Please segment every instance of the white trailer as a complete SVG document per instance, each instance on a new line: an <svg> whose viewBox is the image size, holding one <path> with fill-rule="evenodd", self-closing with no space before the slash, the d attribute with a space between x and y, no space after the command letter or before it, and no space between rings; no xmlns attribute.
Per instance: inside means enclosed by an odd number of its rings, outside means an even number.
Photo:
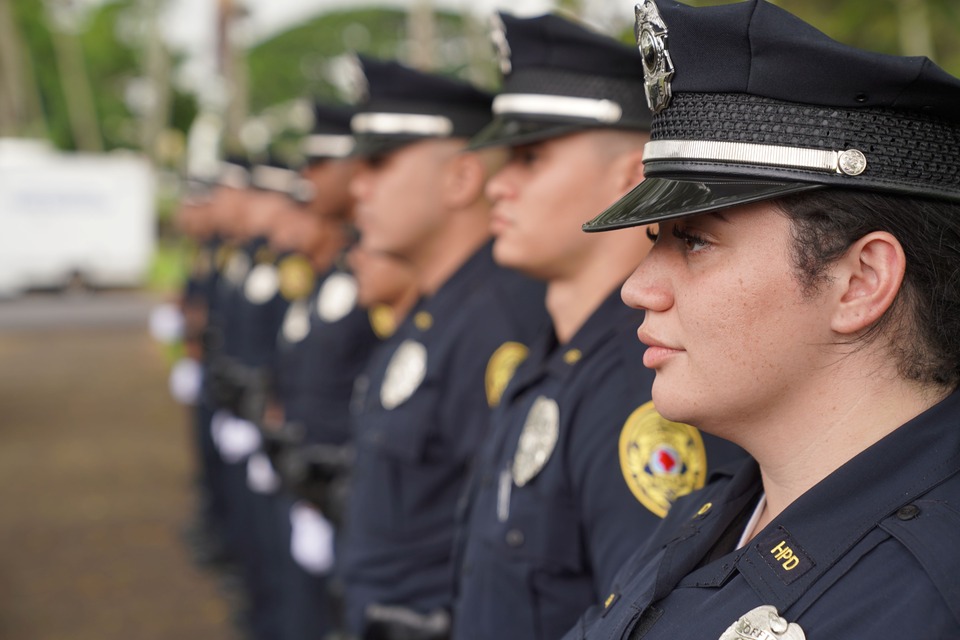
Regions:
<svg viewBox="0 0 960 640"><path fill-rule="evenodd" d="M12 296L31 288L60 288L77 281L91 287L123 287L141 285L146 275L156 246L155 181L151 165L140 157L129 154L72 154L55 152L35 142L0 140L0 296Z"/></svg>

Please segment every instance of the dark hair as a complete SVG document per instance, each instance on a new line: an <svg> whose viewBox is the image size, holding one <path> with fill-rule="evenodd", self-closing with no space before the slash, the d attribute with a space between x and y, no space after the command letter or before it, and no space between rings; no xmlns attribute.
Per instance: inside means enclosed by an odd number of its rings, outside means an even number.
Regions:
<svg viewBox="0 0 960 640"><path fill-rule="evenodd" d="M826 189L787 197L778 201L778 206L793 223L793 257L801 284L809 295L815 294L827 279L827 270L856 240L873 231L888 231L901 243L906 259L904 283L894 303L884 316L857 341L870 341L884 334L888 334L901 376L921 383L942 385L954 389L960 386L960 204L942 201L863 191Z"/></svg>

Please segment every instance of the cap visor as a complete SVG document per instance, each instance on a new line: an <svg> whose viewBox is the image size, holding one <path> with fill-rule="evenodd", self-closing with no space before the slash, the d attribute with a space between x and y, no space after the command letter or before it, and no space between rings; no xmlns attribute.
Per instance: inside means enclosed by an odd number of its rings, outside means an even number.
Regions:
<svg viewBox="0 0 960 640"><path fill-rule="evenodd" d="M356 143L353 150L347 157L354 158L369 158L386 154L405 146L428 138L421 136L399 135L375 135L359 134L355 136Z"/></svg>
<svg viewBox="0 0 960 640"><path fill-rule="evenodd" d="M468 149L473 150L497 146L520 146L558 137L595 127L588 124L547 122L505 117L497 117L491 123L470 139Z"/></svg>
<svg viewBox="0 0 960 640"><path fill-rule="evenodd" d="M820 184L729 181L681 181L662 178L647 178L605 211L583 225L583 230L587 232L605 231L649 224L669 219L706 213L744 204L773 199L796 193L824 187Z"/></svg>

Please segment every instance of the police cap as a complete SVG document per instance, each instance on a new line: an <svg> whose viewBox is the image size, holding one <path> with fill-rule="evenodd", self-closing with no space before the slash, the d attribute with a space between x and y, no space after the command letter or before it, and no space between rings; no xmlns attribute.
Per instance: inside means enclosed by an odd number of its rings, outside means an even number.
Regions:
<svg viewBox="0 0 960 640"><path fill-rule="evenodd" d="M351 119L356 113L356 109L352 107L315 102L312 107L312 122L311 131L303 140L301 144L301 151L305 159L309 163L332 159L340 159L349 156L352 152L355 145L350 126Z"/></svg>
<svg viewBox="0 0 960 640"><path fill-rule="evenodd" d="M351 120L351 128L356 140L355 156L369 156L381 154L420 140L435 138L469 138L489 123L492 95L468 84L448 77L420 72L394 61L386 61L360 56L360 64L367 83L368 98Z"/></svg>
<svg viewBox="0 0 960 640"><path fill-rule="evenodd" d="M644 224L825 187L859 189L960 202L960 81L924 57L902 57L867 52L838 43L787 12L761 0L697 9L673 1L645 0L636 6L638 44L643 57L648 100L653 116L651 140L644 150L645 182L583 227L591 232Z"/></svg>
<svg viewBox="0 0 960 640"><path fill-rule="evenodd" d="M250 187L251 178L250 173L251 164L248 158L244 156L236 154L228 154L224 159L220 161L216 174L215 182L217 185L237 189L245 189Z"/></svg>
<svg viewBox="0 0 960 640"><path fill-rule="evenodd" d="M521 18L502 13L494 16L492 38L504 77L503 91L493 100L494 121L470 142L474 148L492 145L521 145L591 128L610 128L648 131L650 123L650 113L645 101L642 60L637 49L556 15Z"/></svg>
<svg viewBox="0 0 960 640"><path fill-rule="evenodd" d="M255 189L285 195L297 202L303 203L308 202L313 198L313 185L305 179L285 161L275 155L270 155L261 162L254 164L250 170L250 186Z"/></svg>

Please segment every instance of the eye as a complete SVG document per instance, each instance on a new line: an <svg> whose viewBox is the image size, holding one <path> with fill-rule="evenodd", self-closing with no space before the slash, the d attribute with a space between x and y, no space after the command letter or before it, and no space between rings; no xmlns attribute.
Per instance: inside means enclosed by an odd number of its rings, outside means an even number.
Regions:
<svg viewBox="0 0 960 640"><path fill-rule="evenodd" d="M532 165L538 159L539 155L536 148L532 146L523 146L513 148L511 154L511 161L526 166Z"/></svg>
<svg viewBox="0 0 960 640"><path fill-rule="evenodd" d="M675 225L672 230L672 235L683 243L687 252L694 253L703 250L709 246L709 242L696 233L689 229L680 225Z"/></svg>

